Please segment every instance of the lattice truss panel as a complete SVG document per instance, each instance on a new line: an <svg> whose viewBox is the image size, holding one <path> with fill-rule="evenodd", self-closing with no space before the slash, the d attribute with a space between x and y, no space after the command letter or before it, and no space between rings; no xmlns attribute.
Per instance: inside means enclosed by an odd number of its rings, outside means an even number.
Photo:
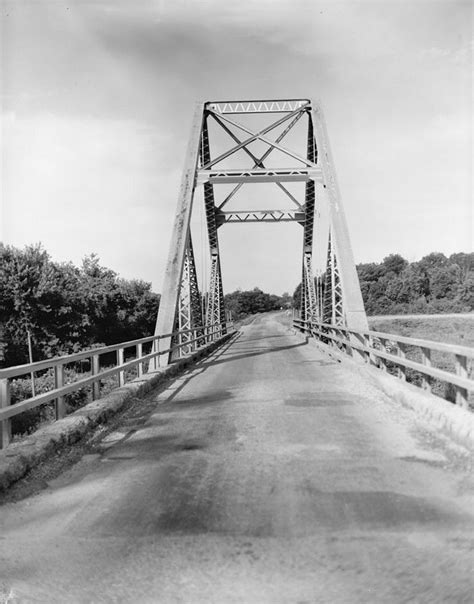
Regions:
<svg viewBox="0 0 474 604"><path fill-rule="evenodd" d="M213 334L225 321L225 314L218 232L224 224L295 222L303 228L301 307L302 318L309 320L325 320L358 328L366 328L365 313L354 263L321 108L309 99L281 99L245 101L213 101L197 105L187 153L156 330L160 334L199 328ZM199 293L191 234L191 216L193 204L198 198L203 200L206 224L210 270L208 292ZM253 183L267 183L278 188L278 194L285 202L276 207L274 195L268 195L264 207L243 207L238 204ZM324 285L315 283L313 272L314 234L329 241ZM190 332L179 337L183 354L188 351L197 334ZM325 234L322 226L314 224L323 205L329 218ZM246 196L256 206L255 193ZM319 268L324 270L322 259L316 259ZM195 195L198 188L202 188L202 195Z"/></svg>
<svg viewBox="0 0 474 604"><path fill-rule="evenodd" d="M331 238L331 233L329 233L328 246L328 250L324 286L324 291L322 319L324 323L342 326L345 326L345 320L343 306L343 299L342 284L336 257Z"/></svg>

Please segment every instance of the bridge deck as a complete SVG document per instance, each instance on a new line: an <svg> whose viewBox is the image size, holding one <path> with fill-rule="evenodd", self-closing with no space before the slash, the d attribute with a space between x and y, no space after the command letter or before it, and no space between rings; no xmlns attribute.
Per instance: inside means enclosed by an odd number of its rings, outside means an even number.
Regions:
<svg viewBox="0 0 474 604"><path fill-rule="evenodd" d="M243 602L248 603L319 602L471 602L474 529L473 501L474 485L465 454L416 427L408 411L398 410L354 373L346 372L341 365L287 332L273 318L264 318L245 328L235 343L198 365L163 392L149 395L159 403L151 414L141 414L102 445L102 455L88 456L39 494L21 502L5 504L0 511L0 589L11 588L18 601L53 602Z"/></svg>

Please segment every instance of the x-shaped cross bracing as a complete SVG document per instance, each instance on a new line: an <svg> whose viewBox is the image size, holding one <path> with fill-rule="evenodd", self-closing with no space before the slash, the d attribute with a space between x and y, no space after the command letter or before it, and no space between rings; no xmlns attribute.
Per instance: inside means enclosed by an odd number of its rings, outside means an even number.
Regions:
<svg viewBox="0 0 474 604"><path fill-rule="evenodd" d="M264 162L271 153L276 149L282 149L278 144L292 129L304 114L304 110L292 111L293 119L277 138L274 142L269 142L269 147L259 159L248 149L247 145L251 142L249 138L247 141L242 141L222 122L220 113L219 116L215 112L211 112L212 117L237 144L234 148L229 150L230 154L227 157L231 154L241 149L248 154L250 158L254 161L253 169L258 168L265 168ZM298 201L284 185L280 182L275 183L301 211L303 209L301 205ZM232 198L245 183L240 183L232 190L218 207L218 209L222 209ZM203 169L217 163L217 159L203 166ZM243 129L245 127L235 124L233 124ZM313 164L304 159L305 163ZM279 120L280 124L285 120ZM264 142L267 142L265 138Z"/></svg>

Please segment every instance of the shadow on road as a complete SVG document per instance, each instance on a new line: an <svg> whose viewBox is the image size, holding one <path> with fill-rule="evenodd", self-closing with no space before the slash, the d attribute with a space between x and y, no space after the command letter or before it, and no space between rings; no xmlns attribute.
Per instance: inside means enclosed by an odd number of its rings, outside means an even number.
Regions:
<svg viewBox="0 0 474 604"><path fill-rule="evenodd" d="M303 342L286 346L277 346L240 353L230 354L224 358L222 358L227 352L231 346L235 344L243 334L240 331L236 336L214 355L196 363L182 377L189 375L182 382L162 404L166 404L172 401L176 396L189 382L195 376L201 374L209 368L234 361L244 358L249 358L296 348L307 345L308 341L307 336ZM260 338L253 338L252 341L258 340L265 340L271 337L287 337L285 336L268 336ZM246 339L243 342L251 341Z"/></svg>

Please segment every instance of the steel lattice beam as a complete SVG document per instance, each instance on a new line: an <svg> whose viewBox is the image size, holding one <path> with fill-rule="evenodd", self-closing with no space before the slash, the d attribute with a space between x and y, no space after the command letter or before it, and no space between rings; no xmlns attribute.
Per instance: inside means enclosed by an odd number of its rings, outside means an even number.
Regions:
<svg viewBox="0 0 474 604"><path fill-rule="evenodd" d="M189 331L203 326L201 298L198 285L194 255L192 243L191 234L189 233L185 252L184 263L179 292L178 311L173 331L185 332L179 335L174 343L180 344L179 355L181 356L192 352L192 340L196 337L196 333Z"/></svg>
<svg viewBox="0 0 474 604"><path fill-rule="evenodd" d="M310 180L316 181L322 183L322 171L318 168L307 168L303 169L297 168L286 168L284 169L262 169L240 170L208 170L202 169L197 171L197 180L198 184L208 183L217 184L223 184L269 182L306 182Z"/></svg>
<svg viewBox="0 0 474 604"><path fill-rule="evenodd" d="M341 278L340 275L334 248L332 244L332 240L331 233L329 233L327 259L326 266L324 290L323 313L323 322L338 325L345 326L345 321Z"/></svg>
<svg viewBox="0 0 474 604"><path fill-rule="evenodd" d="M219 251L217 228L216 211L213 186L212 182L208 181L204 183L204 200L206 215L211 262L210 286L207 300L206 319L206 324L211 330L211 334L217 331L217 326L225 321L225 313L221 269ZM200 156L201 166L207 163L211 160L208 128L207 121L208 117L205 115L203 124L201 141Z"/></svg>
<svg viewBox="0 0 474 604"><path fill-rule="evenodd" d="M222 114L273 113L293 112L304 107L309 105L310 101L306 99L301 99L297 100L294 99L290 100L268 100L246 101L217 101L208 103L209 109L217 113Z"/></svg>
<svg viewBox="0 0 474 604"><path fill-rule="evenodd" d="M226 212L218 211L216 217L218 227L226 223L257 222L297 222L304 225L305 217L305 213L291 210L240 210L233 212Z"/></svg>

